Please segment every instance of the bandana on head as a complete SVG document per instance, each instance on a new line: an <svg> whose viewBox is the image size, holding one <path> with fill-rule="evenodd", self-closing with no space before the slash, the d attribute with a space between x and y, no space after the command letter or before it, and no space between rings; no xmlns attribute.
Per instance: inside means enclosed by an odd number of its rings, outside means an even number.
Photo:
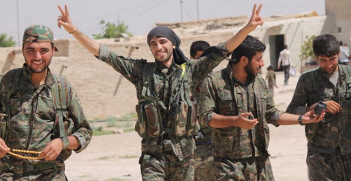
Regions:
<svg viewBox="0 0 351 181"><path fill-rule="evenodd" d="M188 61L188 59L184 54L179 48L181 41L177 35L175 34L173 30L168 27L164 26L159 26L154 28L148 33L147 40L148 45L150 46L150 40L154 37L164 37L171 41L175 48L173 52L173 54L174 60L176 64L180 65Z"/></svg>

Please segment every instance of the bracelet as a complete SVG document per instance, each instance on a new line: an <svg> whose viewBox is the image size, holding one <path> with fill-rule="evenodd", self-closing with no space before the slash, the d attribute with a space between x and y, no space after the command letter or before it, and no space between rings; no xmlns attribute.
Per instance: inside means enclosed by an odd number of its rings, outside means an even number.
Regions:
<svg viewBox="0 0 351 181"><path fill-rule="evenodd" d="M70 34L73 34L78 32L78 29L76 28L75 27L74 31L68 33Z"/></svg>
<svg viewBox="0 0 351 181"><path fill-rule="evenodd" d="M300 125L304 125L302 122L302 116L304 115L300 115L298 118L298 122Z"/></svg>

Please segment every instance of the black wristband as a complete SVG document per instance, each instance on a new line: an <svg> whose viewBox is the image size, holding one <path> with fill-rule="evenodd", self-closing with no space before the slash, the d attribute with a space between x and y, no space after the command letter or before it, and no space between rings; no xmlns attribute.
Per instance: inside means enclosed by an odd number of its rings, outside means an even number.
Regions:
<svg viewBox="0 0 351 181"><path fill-rule="evenodd" d="M302 122L302 116L304 115L300 115L298 118L298 122L300 125L304 125Z"/></svg>

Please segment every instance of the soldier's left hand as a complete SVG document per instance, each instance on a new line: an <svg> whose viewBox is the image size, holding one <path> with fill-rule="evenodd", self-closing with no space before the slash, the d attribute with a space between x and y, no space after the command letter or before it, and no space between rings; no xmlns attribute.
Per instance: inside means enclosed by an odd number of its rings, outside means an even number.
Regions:
<svg viewBox="0 0 351 181"><path fill-rule="evenodd" d="M304 114L302 118L302 123L305 124L314 123L322 121L325 115L325 113L324 111L321 115L317 115L313 113L315 112L313 111L314 110L310 111Z"/></svg>
<svg viewBox="0 0 351 181"><path fill-rule="evenodd" d="M46 161L55 160L57 157L61 152L63 147L63 143L61 139L60 138L56 138L48 143L44 149L44 150L40 152L40 156L44 158Z"/></svg>

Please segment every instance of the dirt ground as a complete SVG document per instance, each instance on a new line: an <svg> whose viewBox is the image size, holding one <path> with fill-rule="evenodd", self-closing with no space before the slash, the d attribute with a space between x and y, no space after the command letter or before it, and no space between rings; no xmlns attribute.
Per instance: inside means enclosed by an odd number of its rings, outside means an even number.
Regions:
<svg viewBox="0 0 351 181"><path fill-rule="evenodd" d="M141 151L140 143L141 139L136 132L129 132L125 133L105 135L101 136L95 136L86 150L79 154L72 154L71 158L66 163L66 175L70 181L111 181L134 180L141 180L140 169L138 162ZM282 126L278 127L270 126L271 135L271 139L269 147L269 151L271 155L271 161L275 178L276 181L307 181L307 168L306 164L307 142L304 135L304 127L298 125L294 126ZM289 103L293 94L298 77L291 77L288 85L283 87L283 74L277 72L277 83L280 89L276 89L275 103L280 110L285 110Z"/></svg>

